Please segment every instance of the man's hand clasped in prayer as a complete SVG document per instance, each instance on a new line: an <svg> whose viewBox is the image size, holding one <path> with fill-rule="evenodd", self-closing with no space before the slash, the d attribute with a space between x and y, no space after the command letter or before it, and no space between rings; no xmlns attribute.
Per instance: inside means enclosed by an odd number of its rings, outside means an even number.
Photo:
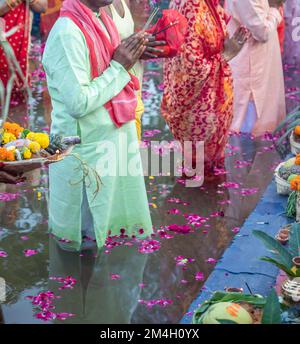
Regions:
<svg viewBox="0 0 300 344"><path fill-rule="evenodd" d="M167 42L163 41L157 41L155 36L147 34L149 35L147 37L148 41L146 45L146 48L142 56L141 55L141 59L145 60L154 58L158 58L158 54L162 53L163 52L162 50L157 48L158 47L165 46Z"/></svg>
<svg viewBox="0 0 300 344"><path fill-rule="evenodd" d="M247 29L243 27L239 27L231 38L227 37L224 44L223 56L227 62L231 60L238 55L248 38L249 33L248 33Z"/></svg>
<svg viewBox="0 0 300 344"><path fill-rule="evenodd" d="M130 70L141 57L145 51L147 47L148 40L146 32L140 32L135 34L134 34L129 37L121 42L121 43L115 51L112 59L118 62L128 71Z"/></svg>
<svg viewBox="0 0 300 344"><path fill-rule="evenodd" d="M113 56L113 59L123 65L126 70L130 70L139 59L145 59L158 58L157 54L162 50L155 48L159 46L163 46L167 43L164 41L159 41L155 40L155 37L143 31L140 32L132 35L126 39L122 41L118 48L116 50Z"/></svg>

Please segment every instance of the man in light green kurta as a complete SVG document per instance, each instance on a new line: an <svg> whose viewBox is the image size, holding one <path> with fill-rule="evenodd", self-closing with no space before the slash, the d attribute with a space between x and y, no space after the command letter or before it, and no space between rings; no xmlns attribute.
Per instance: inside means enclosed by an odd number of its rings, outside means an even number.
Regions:
<svg viewBox="0 0 300 344"><path fill-rule="evenodd" d="M66 17L62 17L57 20L49 36L43 58L43 64L46 72L48 85L53 107L51 133L65 136L80 135L82 143L74 148L73 153L78 154L82 160L97 171L103 181L99 191L95 196L96 182L91 172L89 176L85 178L79 159L71 156L63 161L50 166L50 185L49 224L51 232L58 238L70 240L70 246L79 251L82 241L82 231L84 226L90 227L90 221L99 248L103 246L108 233L119 235L121 229L125 229L128 235L140 235L144 237L152 233L152 227L138 146L137 135L134 121L130 121L119 128L115 127L104 105L121 91L130 80L130 76L125 68L119 62L112 60L109 67L98 77L92 80L90 69L89 51L83 34L73 21ZM133 175L122 176L119 171L120 165L130 161L135 161L137 174ZM112 169L116 171L116 176L105 175L105 161L111 164ZM130 148L131 153L124 157L127 143L135 146ZM108 149L108 143L113 145L114 149Z"/></svg>

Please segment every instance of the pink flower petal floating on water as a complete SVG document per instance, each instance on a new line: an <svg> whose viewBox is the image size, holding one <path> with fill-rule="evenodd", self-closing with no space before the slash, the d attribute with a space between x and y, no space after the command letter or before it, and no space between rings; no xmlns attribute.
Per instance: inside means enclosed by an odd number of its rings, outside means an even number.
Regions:
<svg viewBox="0 0 300 344"><path fill-rule="evenodd" d="M141 243L141 247L139 248L139 252L143 254L147 254L151 253L160 249L160 242L156 240L143 240Z"/></svg>
<svg viewBox="0 0 300 344"><path fill-rule="evenodd" d="M197 214L184 214L184 217L188 220L188 224L196 227L200 227L201 225L206 223L209 219L208 217L203 217Z"/></svg>
<svg viewBox="0 0 300 344"><path fill-rule="evenodd" d="M168 226L167 225L167 229L173 232L175 232L181 234L187 234L191 232L192 231L192 227L188 225L182 225L172 224Z"/></svg>
<svg viewBox="0 0 300 344"><path fill-rule="evenodd" d="M224 212L222 211L218 211L216 212L212 212L214 213L210 214L210 217L224 217Z"/></svg>
<svg viewBox="0 0 300 344"><path fill-rule="evenodd" d="M236 164L234 167L238 169L245 168L243 167L251 166L252 164L252 162L250 161L242 161L238 160L237 159Z"/></svg>
<svg viewBox="0 0 300 344"><path fill-rule="evenodd" d="M0 195L0 201L3 202L7 202L17 199L20 195L20 193L15 193L1 192Z"/></svg>
<svg viewBox="0 0 300 344"><path fill-rule="evenodd" d="M179 209L174 208L169 210L168 209L167 214L172 214L176 215L181 213Z"/></svg>
<svg viewBox="0 0 300 344"><path fill-rule="evenodd" d="M240 227L236 227L232 229L232 232L236 234L240 232Z"/></svg>
<svg viewBox="0 0 300 344"><path fill-rule="evenodd" d="M249 188L247 189L246 188L242 189L239 193L243 196L246 196L255 194L259 192L259 189L257 188Z"/></svg>
<svg viewBox="0 0 300 344"><path fill-rule="evenodd" d="M55 313L48 311L43 311L45 312L40 312L35 314L34 317L40 320L47 321L54 320L56 317L56 313Z"/></svg>
<svg viewBox="0 0 300 344"><path fill-rule="evenodd" d="M9 257L8 256L7 252L6 252L2 250L0 252L0 257L7 258L5 257Z"/></svg>
<svg viewBox="0 0 300 344"><path fill-rule="evenodd" d="M195 275L195 280L198 281L203 281L204 279L204 274L201 272L197 272Z"/></svg>
<svg viewBox="0 0 300 344"><path fill-rule="evenodd" d="M227 205L232 204L231 200L222 200L224 201L219 201L218 204L223 205Z"/></svg>
<svg viewBox="0 0 300 344"><path fill-rule="evenodd" d="M35 255L39 253L38 250L32 249L26 249L24 250L23 251L24 255L27 257L29 257Z"/></svg>
<svg viewBox="0 0 300 344"><path fill-rule="evenodd" d="M66 320L67 318L75 316L75 314L69 313L63 312L65 313L56 313L48 311L44 311L46 312L40 312L34 315L35 317L36 318L45 321L50 321L56 319L62 320Z"/></svg>
<svg viewBox="0 0 300 344"><path fill-rule="evenodd" d="M21 238L20 236L21 240L25 241L29 240L29 237L27 236L21 236Z"/></svg>
<svg viewBox="0 0 300 344"><path fill-rule="evenodd" d="M50 321L55 319L64 320L69 317L74 316L75 316L75 314L69 313L56 313L52 311L56 308L55 307L52 302L56 299L62 298L60 296L56 296L53 292L49 291L45 291L47 292L42 292L40 293L36 296L27 296L26 299L31 300L32 305L39 308L37 309L41 310L35 314L34 315L35 318L45 321Z"/></svg>
<svg viewBox="0 0 300 344"><path fill-rule="evenodd" d="M218 261L217 260L213 258L209 258L205 261L208 263L214 264Z"/></svg>
<svg viewBox="0 0 300 344"><path fill-rule="evenodd" d="M190 204L187 202L185 202L181 200L178 198L170 198L166 201L169 203L181 204L186 206Z"/></svg>
<svg viewBox="0 0 300 344"><path fill-rule="evenodd" d="M218 176L219 175L225 175L229 173L229 172L224 169L219 168L215 168L214 171L214 175Z"/></svg>
<svg viewBox="0 0 300 344"><path fill-rule="evenodd" d="M173 301L171 300L159 299L157 300L139 300L138 302L141 304L145 305L150 309L157 305L164 307L168 306L169 305L173 304Z"/></svg>
<svg viewBox="0 0 300 344"><path fill-rule="evenodd" d="M60 320L66 320L67 318L75 316L75 314L63 312L64 313L58 313L56 314L56 318Z"/></svg>
<svg viewBox="0 0 300 344"><path fill-rule="evenodd" d="M69 289L73 289L77 281L76 279L70 276L65 277L67 278L61 277L50 277L50 280L54 280L59 282L60 283L64 285L60 287L59 290Z"/></svg>
<svg viewBox="0 0 300 344"><path fill-rule="evenodd" d="M111 274L111 280L117 280L121 278L122 277L118 274Z"/></svg>
<svg viewBox="0 0 300 344"><path fill-rule="evenodd" d="M237 189L241 186L240 185L239 183L229 182L225 182L219 186L222 187L230 189Z"/></svg>
<svg viewBox="0 0 300 344"><path fill-rule="evenodd" d="M60 298L60 296L56 296L53 292L49 291L45 291L47 292L42 292L40 293L36 296L28 296L25 298L31 300L31 301L34 306L38 306L42 311L46 311L49 309L53 309L54 307L52 304L53 300L56 299Z"/></svg>
<svg viewBox="0 0 300 344"><path fill-rule="evenodd" d="M157 233L158 234L160 238L165 239L171 239L175 237L167 232L168 231L162 230L158 230Z"/></svg>
<svg viewBox="0 0 300 344"><path fill-rule="evenodd" d="M193 262L196 260L192 258L186 258L183 256L177 256L176 258L175 256L176 265L179 266L186 266L188 263Z"/></svg>

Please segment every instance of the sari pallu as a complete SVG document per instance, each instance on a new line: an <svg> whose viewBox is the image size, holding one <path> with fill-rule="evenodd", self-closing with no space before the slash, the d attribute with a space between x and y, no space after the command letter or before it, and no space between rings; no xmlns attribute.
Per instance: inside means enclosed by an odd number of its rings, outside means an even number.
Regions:
<svg viewBox="0 0 300 344"><path fill-rule="evenodd" d="M176 9L187 18L189 28L183 45L179 55L172 59L166 60L164 66L164 81L165 85L162 106L162 114L174 136L183 145L185 141L190 141L195 144L199 141L205 141L205 170L207 174L212 172L214 167L222 167L224 162L224 152L233 113L233 95L231 71L227 62L223 59L221 54L224 46L224 40L227 34L226 27L227 17L218 2L213 0L171 0L170 8Z"/></svg>
<svg viewBox="0 0 300 344"><path fill-rule="evenodd" d="M29 8L26 3L22 3L15 8L11 10L2 17L5 22L5 32L9 32L12 28L18 27L18 30L12 35L7 38L7 40L12 47L23 74L28 81L28 56L29 44L30 22L30 17ZM11 97L11 105L16 105L25 100L23 88L24 85L22 80L17 75ZM9 70L7 59L1 46L0 47L0 76L5 88L12 73Z"/></svg>

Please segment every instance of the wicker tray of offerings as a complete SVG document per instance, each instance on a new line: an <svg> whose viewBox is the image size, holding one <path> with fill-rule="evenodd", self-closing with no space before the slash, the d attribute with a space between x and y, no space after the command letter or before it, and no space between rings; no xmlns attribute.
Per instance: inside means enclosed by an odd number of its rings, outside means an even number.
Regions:
<svg viewBox="0 0 300 344"><path fill-rule="evenodd" d="M50 144L46 149L42 149L34 154L32 154L32 157L26 160L22 159L17 159L13 161L1 161L0 164L1 170L14 173L26 173L45 166L62 161L64 159L71 153L75 145L81 143L80 137L76 136L68 137L63 138L57 135L53 136L50 136ZM10 142L4 146L8 149L11 147L22 147L27 144L30 144L24 140L20 139L15 141Z"/></svg>

